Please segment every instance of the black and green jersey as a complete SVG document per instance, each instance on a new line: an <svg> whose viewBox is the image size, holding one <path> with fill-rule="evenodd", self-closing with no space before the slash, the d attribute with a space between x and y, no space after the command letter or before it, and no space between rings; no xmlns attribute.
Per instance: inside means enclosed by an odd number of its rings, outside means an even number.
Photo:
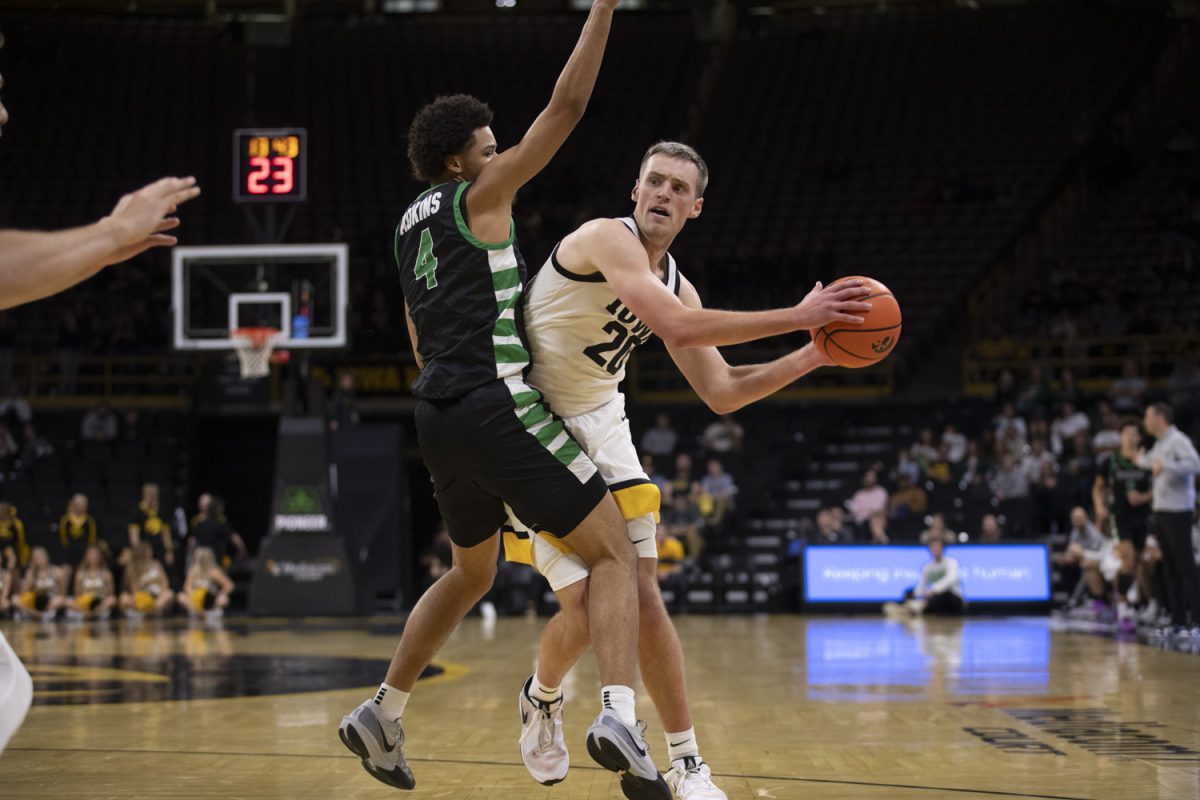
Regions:
<svg viewBox="0 0 1200 800"><path fill-rule="evenodd" d="M395 251L405 297L419 339L418 349L425 366L413 387L414 394L425 399L448 399L462 396L490 382L520 376L529 365L529 353L524 333L521 301L527 272L512 231L507 242L487 245L473 236L468 226L466 200L470 183L445 183L423 192L405 211L395 233Z"/></svg>
<svg viewBox="0 0 1200 800"><path fill-rule="evenodd" d="M1124 457L1117 451L1105 455L1101 460L1098 473L1103 476L1107 484L1111 497L1111 514L1119 526L1135 524L1149 517L1151 505L1133 506L1129 503L1127 495L1130 491L1145 492L1150 491L1152 484L1152 477L1150 472L1137 466L1134 462Z"/></svg>

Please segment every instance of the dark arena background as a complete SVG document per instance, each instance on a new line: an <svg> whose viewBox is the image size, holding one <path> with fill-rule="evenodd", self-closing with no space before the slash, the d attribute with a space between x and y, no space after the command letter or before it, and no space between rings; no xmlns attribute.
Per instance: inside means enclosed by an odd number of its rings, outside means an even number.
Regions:
<svg viewBox="0 0 1200 800"><path fill-rule="evenodd" d="M513 222L532 278L562 238L588 219L627 216L644 151L660 139L693 144L712 170L703 208L670 249L707 307L745 311L795 306L819 282L866 275L886 285L903 310L903 334L872 346L886 358L864 369L824 368L722 417L702 403L656 337L629 359L623 390L635 445L661 495L659 586L682 639L696 738L720 794L677 791L678 798L1170 800L1200 799L1200 538L1193 469L1164 450L1168 438L1200 440L1200 70L1196 0L627 0L616 10L600 76L582 121L548 167L518 193ZM393 238L403 213L426 187L410 175L406 131L418 109L441 94L470 93L491 105L500 152L516 144L547 102L592 5L590 0L0 0L0 96L9 116L0 139L0 233L73 228L105 218L122 195L166 175L194 176L204 193L179 208L178 246L152 249L57 294L0 313L0 798L382 798L398 791L374 780L338 739L338 720L376 691L413 604L451 565L451 552L416 437L413 358ZM532 567L500 561L494 585L422 674L403 718L418 797L620 798L620 781L588 759L583 737L600 683L590 652L565 678L570 778L551 788L534 783L522 765L515 696L537 661L538 635L559 604ZM810 344L805 331L720 350L731 365L766 363ZM660 716L639 682L639 709L656 764L669 767ZM227 579L199 588L189 575L205 545ZM1193 513L1192 537L1164 535L1162 512L1180 513ZM113 584L79 582L89 544ZM20 697L24 670L32 676L32 708ZM144 577L157 558L162 584Z"/></svg>

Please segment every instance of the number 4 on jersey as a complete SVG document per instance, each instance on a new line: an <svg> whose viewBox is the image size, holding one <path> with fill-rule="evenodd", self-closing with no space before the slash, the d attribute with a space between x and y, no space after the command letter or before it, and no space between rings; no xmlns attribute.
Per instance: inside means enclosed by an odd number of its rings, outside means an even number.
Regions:
<svg viewBox="0 0 1200 800"><path fill-rule="evenodd" d="M433 238L428 228L422 230L417 260L414 266L415 275L419 279L425 279L427 289L431 290L437 287L436 271L438 266L438 261L433 251Z"/></svg>

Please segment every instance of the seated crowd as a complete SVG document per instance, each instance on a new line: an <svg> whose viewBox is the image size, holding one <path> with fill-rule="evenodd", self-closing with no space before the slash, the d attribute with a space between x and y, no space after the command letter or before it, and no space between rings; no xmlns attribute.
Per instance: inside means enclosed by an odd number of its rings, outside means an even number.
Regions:
<svg viewBox="0 0 1200 800"><path fill-rule="evenodd" d="M129 618L164 617L179 609L191 616L219 617L228 605L235 586L228 576L229 566L246 554L244 543L225 517L222 499L206 494L199 497L198 512L185 531L177 530L159 514L159 490L155 484L146 484L123 538L116 532L101 531L88 509L88 498L81 494L72 495L55 531L28 535L14 505L0 502L0 615L12 615L15 619L47 622L61 617L72 620L108 619L116 611Z"/></svg>

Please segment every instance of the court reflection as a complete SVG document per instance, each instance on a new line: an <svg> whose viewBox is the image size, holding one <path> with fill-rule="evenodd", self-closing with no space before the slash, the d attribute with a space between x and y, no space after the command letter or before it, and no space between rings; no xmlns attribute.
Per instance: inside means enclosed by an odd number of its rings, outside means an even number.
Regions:
<svg viewBox="0 0 1200 800"><path fill-rule="evenodd" d="M18 626L5 633L21 655L34 679L34 705L67 705L189 700L301 693L373 685L386 670L387 661L326 656L246 654L237 652L231 634L219 626L182 625L178 623L147 622L138 624L98 624L68 628L64 626L49 627Z"/></svg>
<svg viewBox="0 0 1200 800"><path fill-rule="evenodd" d="M961 621L808 620L805 627L805 657L808 697L815 700L879 702L884 700L925 701L943 696L958 699L967 696L1043 694L1049 682L1051 630L1043 619L969 619Z"/></svg>

